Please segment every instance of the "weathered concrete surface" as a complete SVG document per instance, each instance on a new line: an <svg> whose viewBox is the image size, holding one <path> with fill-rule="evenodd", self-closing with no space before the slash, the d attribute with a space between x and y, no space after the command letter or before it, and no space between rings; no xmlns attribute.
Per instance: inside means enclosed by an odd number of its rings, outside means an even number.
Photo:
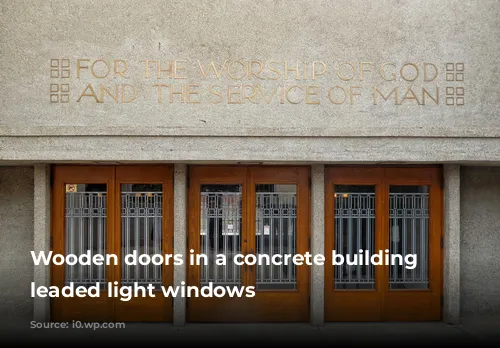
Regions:
<svg viewBox="0 0 500 348"><path fill-rule="evenodd" d="M424 3L393 0L285 1L276 1L259 4L251 0L169 1L149 1L121 0L105 1L26 0L12 1L2 0L0 28L0 104L0 134L28 134L59 135L63 134L146 135L152 134L175 135L348 136L385 136L500 137L498 106L500 102L500 46L495 44L500 36L500 2L493 0L429 0ZM181 84L199 85L199 95L173 95L170 103L169 86L159 87L154 84L174 84L174 93L181 90ZM447 88L464 88L464 106L447 105ZM61 85L68 84L69 103L50 102L50 84L57 84L55 95L64 95ZM395 88L399 88L398 102L391 96L388 101L373 98L374 86L387 95ZM179 70L171 75L165 70L158 79L158 59L162 69L169 69L169 60L178 60ZM438 105L428 97L424 106L422 87L439 97ZM217 68L226 67L219 79L214 72L207 73L211 59ZM136 97L132 102L132 93L121 95L123 83L135 87ZM241 86L232 88L234 95L228 96L228 85L252 85L242 96ZM98 97L86 96L77 101L91 83ZM297 88L285 96L273 89L280 86ZM424 63L434 64L439 75L434 80L434 67L425 74ZM68 78L63 72L62 59L69 59ZM447 77L446 63L452 64L451 81ZM329 100L330 87L340 86L332 94L335 104ZM327 67L317 63L314 80L312 74L312 62L322 62ZM51 59L55 62L57 73L51 76ZM107 87L113 97L106 92L100 93L100 83ZM313 86L309 98L305 96L306 86ZM452 90L453 99L463 92ZM162 103L158 98L158 88L162 89ZM121 85L116 98L115 84ZM405 94L410 87L416 94ZM309 70L303 72L304 61Z"/></svg>
<svg viewBox="0 0 500 348"><path fill-rule="evenodd" d="M461 171L461 241L460 250L461 308L462 316L495 315L500 316L500 258L498 257L500 248L500 167L463 167Z"/></svg>
<svg viewBox="0 0 500 348"><path fill-rule="evenodd" d="M114 136L110 137L100 136L96 137L12 137L0 138L0 160L13 161L63 161L67 162L96 161L150 161L179 162L228 161L234 163L240 161L263 161L275 163L290 162L301 162L308 165L313 162L328 163L342 162L347 163L366 163L397 162L401 164L410 162L447 163L500 163L500 139L492 138L425 138L331 137L327 138L297 137L135 137Z"/></svg>
<svg viewBox="0 0 500 348"><path fill-rule="evenodd" d="M31 319L33 315L33 300L30 295L30 285L34 278L33 264L30 253L33 248L33 216L33 167L0 167L0 317L10 320Z"/></svg>

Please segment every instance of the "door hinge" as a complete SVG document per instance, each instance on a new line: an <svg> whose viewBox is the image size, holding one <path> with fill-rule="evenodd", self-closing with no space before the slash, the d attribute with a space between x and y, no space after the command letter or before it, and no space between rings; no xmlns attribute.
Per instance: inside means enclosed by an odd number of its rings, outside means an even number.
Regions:
<svg viewBox="0 0 500 348"><path fill-rule="evenodd" d="M444 248L444 238L441 236L440 242L441 248Z"/></svg>
<svg viewBox="0 0 500 348"><path fill-rule="evenodd" d="M440 297L440 303L441 307L444 307L444 297L442 294Z"/></svg>
<svg viewBox="0 0 500 348"><path fill-rule="evenodd" d="M190 188L190 177L189 172L186 177L186 187L189 188Z"/></svg>
<svg viewBox="0 0 500 348"><path fill-rule="evenodd" d="M53 238L51 235L49 243L50 245L50 249L54 248L53 247Z"/></svg>
<svg viewBox="0 0 500 348"><path fill-rule="evenodd" d="M310 176L308 177L308 181L309 189L313 188L312 187L312 180Z"/></svg>
<svg viewBox="0 0 500 348"><path fill-rule="evenodd" d="M311 249L311 238L309 235L308 240L308 246L310 252Z"/></svg>
<svg viewBox="0 0 500 348"><path fill-rule="evenodd" d="M308 305L310 308L311 304L311 299L309 295L308 297Z"/></svg>

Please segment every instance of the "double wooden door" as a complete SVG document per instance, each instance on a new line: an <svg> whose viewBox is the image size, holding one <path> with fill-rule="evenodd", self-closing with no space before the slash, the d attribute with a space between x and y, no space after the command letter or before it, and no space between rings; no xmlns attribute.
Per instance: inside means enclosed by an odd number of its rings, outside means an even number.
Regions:
<svg viewBox="0 0 500 348"><path fill-rule="evenodd" d="M325 182L326 191L325 202L325 321L416 321L441 320L442 272L442 203L441 172L440 168L331 167L326 169ZM381 256L371 259L375 253Z"/></svg>
<svg viewBox="0 0 500 348"><path fill-rule="evenodd" d="M188 285L199 287L255 287L255 297L201 297L188 297L187 302L188 321L197 322L264 322L307 321L309 317L309 266L267 265L264 260L262 265L240 265L238 255L263 255L270 258L277 255L276 259L282 259L285 254L303 254L309 250L309 171L307 167L241 167L195 166L190 168L189 178L189 220L188 253L207 255L207 260L204 264L188 266ZM228 264L216 265L216 254L224 254Z"/></svg>
<svg viewBox="0 0 500 348"><path fill-rule="evenodd" d="M54 170L52 248L53 254L76 255L88 254L92 258L101 254L105 261L103 265L70 265L52 266L52 284L60 289L71 284L75 286L98 287L98 297L59 297L52 300L52 321L80 320L85 321L172 321L172 299L163 296L160 286L170 286L173 280L173 266L134 263L132 258L125 264L125 255L172 254L173 198L172 168L168 166L56 166ZM108 296L108 284L119 286L133 286L134 283L145 286L151 284L154 288L155 297L145 296L132 297L127 301ZM106 266L107 255L116 255L117 265L111 257L110 264Z"/></svg>

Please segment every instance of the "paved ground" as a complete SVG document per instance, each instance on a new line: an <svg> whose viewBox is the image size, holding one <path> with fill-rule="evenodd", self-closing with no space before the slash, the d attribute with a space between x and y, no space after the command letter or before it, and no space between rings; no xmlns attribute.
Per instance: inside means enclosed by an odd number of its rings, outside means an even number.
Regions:
<svg viewBox="0 0 500 348"><path fill-rule="evenodd" d="M440 322L414 323L328 323L320 327L316 327L306 324L189 324L180 328L167 324L155 324L127 323L125 329L30 329L29 321L16 322L8 321L0 328L2 343L7 341L18 344L39 345L48 343L52 346L84 345L111 342L124 345L167 344L200 344L207 345L207 341L220 346L229 346L234 347L243 343L256 346L265 345L281 346L296 343L305 343L316 346L361 345L365 344L403 347L421 345L432 343L443 343L457 345L493 345L500 342L500 316L494 317L466 318L460 326L450 326Z"/></svg>

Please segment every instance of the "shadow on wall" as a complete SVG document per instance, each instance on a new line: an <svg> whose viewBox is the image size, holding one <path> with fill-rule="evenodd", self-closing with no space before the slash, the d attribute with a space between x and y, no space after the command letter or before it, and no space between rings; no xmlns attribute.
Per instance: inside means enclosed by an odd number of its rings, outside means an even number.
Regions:
<svg viewBox="0 0 500 348"><path fill-rule="evenodd" d="M34 276L34 269L30 253L34 245L33 232L34 217L33 202L34 186L33 182L34 176L34 171L32 167L0 167L0 291L0 321L9 320L31 320L33 313L33 300L30 295L30 286Z"/></svg>
<svg viewBox="0 0 500 348"><path fill-rule="evenodd" d="M500 260L499 256L500 246L500 167L461 167L461 225L460 268L461 294L460 299L462 316L468 316L489 314L500 315Z"/></svg>

